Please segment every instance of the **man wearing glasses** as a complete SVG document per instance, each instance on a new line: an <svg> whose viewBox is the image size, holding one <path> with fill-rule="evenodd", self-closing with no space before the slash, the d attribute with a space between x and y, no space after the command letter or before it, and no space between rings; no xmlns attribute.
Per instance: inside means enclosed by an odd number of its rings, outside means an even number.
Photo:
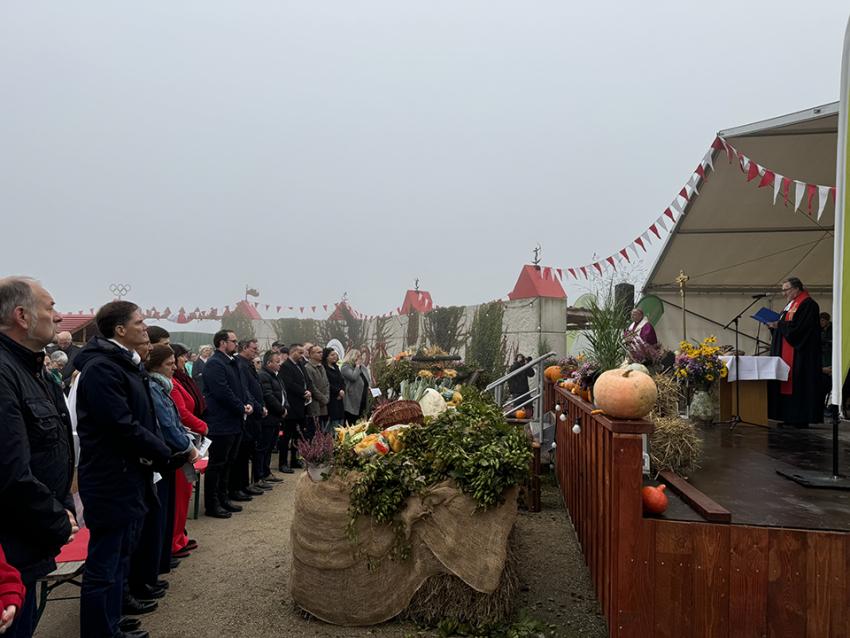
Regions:
<svg viewBox="0 0 850 638"><path fill-rule="evenodd" d="M809 423L823 423L824 403L822 379L820 312L818 304L812 299L798 278L790 277L782 282L782 293L787 303L778 321L769 323L773 337L771 354L782 358L791 368L787 382L771 382L769 398L769 417L780 421L784 424L799 428L807 428Z"/></svg>
<svg viewBox="0 0 850 638"><path fill-rule="evenodd" d="M230 473L238 452L244 420L253 413L253 406L240 374L238 363L235 358L238 340L235 332L223 330L214 335L215 352L206 365L204 372L204 395L207 406L205 417L209 430L208 436L212 441L209 452L209 462L205 475L204 495L206 515L217 518L230 518L233 512L239 512L243 508L231 502L228 492Z"/></svg>

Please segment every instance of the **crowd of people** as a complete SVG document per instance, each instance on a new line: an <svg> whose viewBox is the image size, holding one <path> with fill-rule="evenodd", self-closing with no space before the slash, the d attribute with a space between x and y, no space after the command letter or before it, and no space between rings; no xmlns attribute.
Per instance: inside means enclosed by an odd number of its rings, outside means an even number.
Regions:
<svg viewBox="0 0 850 638"><path fill-rule="evenodd" d="M147 637L138 616L154 611L170 586L164 577L199 547L186 531L188 506L201 461L207 458L203 490L206 516L228 520L300 467L297 441L363 417L370 396L371 378L357 350L349 350L341 364L336 350L309 343L275 344L261 355L257 340L222 329L196 355L158 326L146 326L139 307L122 299L105 304L95 315L98 334L81 347L73 344L70 333L55 333L61 318L48 291L37 281L23 277L0 278L0 438L0 498L7 508L0 520L0 632L17 638L32 636L37 622L35 584L56 568L55 558L63 546L73 541L82 524L90 531L80 598L80 635L86 638ZM278 453L278 476L271 471L275 449ZM75 471L79 502L71 495Z"/></svg>

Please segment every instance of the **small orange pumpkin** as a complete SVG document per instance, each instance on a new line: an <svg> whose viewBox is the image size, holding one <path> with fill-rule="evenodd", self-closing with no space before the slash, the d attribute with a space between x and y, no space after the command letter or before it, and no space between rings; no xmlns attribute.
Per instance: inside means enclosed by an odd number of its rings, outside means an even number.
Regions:
<svg viewBox="0 0 850 638"><path fill-rule="evenodd" d="M639 419L647 415L654 408L658 395L657 388L653 379L649 376L640 372L629 370L617 369L607 371L601 374L594 385L593 392L597 407L604 410L607 416L617 419Z"/></svg>
<svg viewBox="0 0 850 638"><path fill-rule="evenodd" d="M662 484L657 487L649 486L643 487L641 491L644 512L651 514L662 514L667 508L669 504L668 498L664 492L666 485Z"/></svg>
<svg viewBox="0 0 850 638"><path fill-rule="evenodd" d="M561 366L556 365L545 368L544 375L546 379L553 383L555 383L563 377Z"/></svg>
<svg viewBox="0 0 850 638"><path fill-rule="evenodd" d="M526 419L527 415L526 411L523 409L518 409L514 414L515 418L518 419Z"/></svg>

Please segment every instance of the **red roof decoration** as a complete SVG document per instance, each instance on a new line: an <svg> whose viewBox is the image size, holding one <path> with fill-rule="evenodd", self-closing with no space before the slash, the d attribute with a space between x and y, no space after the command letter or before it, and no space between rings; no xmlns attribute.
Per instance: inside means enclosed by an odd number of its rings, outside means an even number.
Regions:
<svg viewBox="0 0 850 638"><path fill-rule="evenodd" d="M244 300L240 300L236 305L233 312L237 312L238 311L245 315L248 318L252 320L261 320L262 318L257 309L253 304L248 302Z"/></svg>
<svg viewBox="0 0 850 638"><path fill-rule="evenodd" d="M526 264L523 268L512 292L507 295L510 300L541 297L566 299L566 295L553 268L542 268L538 266Z"/></svg>
<svg viewBox="0 0 850 638"><path fill-rule="evenodd" d="M354 311L348 303L347 301L342 301L335 304L334 311L327 319L331 321L346 321L347 318L356 316Z"/></svg>
<svg viewBox="0 0 850 638"><path fill-rule="evenodd" d="M430 293L426 291L407 290L399 315L407 315L414 311L424 314L433 309L433 302Z"/></svg>
<svg viewBox="0 0 850 638"><path fill-rule="evenodd" d="M62 319L57 328L57 332L61 332L65 331L73 333L95 320L95 314L83 314L69 313L62 315Z"/></svg>

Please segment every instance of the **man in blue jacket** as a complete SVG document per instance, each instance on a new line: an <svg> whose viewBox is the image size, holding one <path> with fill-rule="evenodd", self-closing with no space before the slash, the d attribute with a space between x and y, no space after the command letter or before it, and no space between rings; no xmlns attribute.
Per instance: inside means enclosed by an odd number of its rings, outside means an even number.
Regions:
<svg viewBox="0 0 850 638"><path fill-rule="evenodd" d="M36 581L55 569L54 558L78 530L69 493L73 471L73 446L68 412L59 386L44 377L43 348L54 339L56 325L61 321L50 294L36 281L25 277L0 278L0 505L0 543L10 564L20 571L26 590L26 598L6 636L30 637L34 629L36 610Z"/></svg>
<svg viewBox="0 0 850 638"><path fill-rule="evenodd" d="M80 596L81 636L97 638L120 635L147 636L144 631L119 633L124 585L129 567L129 558L137 544L146 512L156 503L153 479L154 470L163 470L184 463L185 455L173 457L160 435L152 403L148 377L139 370L140 359L135 350L147 341L144 321L137 305L127 301L114 301L99 308L95 320L101 336L93 337L77 356L76 365L82 372L77 382L77 429L80 441L80 459L78 469L79 492L83 503L86 523L91 531L86 566Z"/></svg>
<svg viewBox="0 0 850 638"><path fill-rule="evenodd" d="M234 331L222 330L215 334L213 339L215 351L206 364L204 372L204 395L207 406L205 417L209 430L208 435L212 442L209 452L209 460L204 483L205 512L208 516L219 518L230 518L233 512L239 512L243 508L231 502L228 491L230 472L238 453L244 421L253 413L253 406L243 382L235 356L238 340Z"/></svg>

